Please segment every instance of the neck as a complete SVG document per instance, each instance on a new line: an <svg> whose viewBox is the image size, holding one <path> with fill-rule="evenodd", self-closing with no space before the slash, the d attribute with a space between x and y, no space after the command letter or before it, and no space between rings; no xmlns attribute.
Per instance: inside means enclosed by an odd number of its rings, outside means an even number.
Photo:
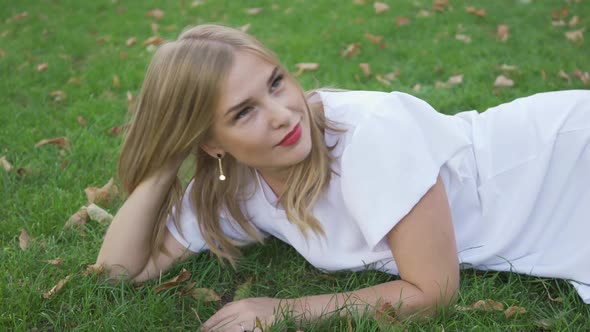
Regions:
<svg viewBox="0 0 590 332"><path fill-rule="evenodd" d="M269 186L277 197L280 197L284 191L285 186L288 175L286 171L278 173L272 173L268 172L258 171L260 175Z"/></svg>

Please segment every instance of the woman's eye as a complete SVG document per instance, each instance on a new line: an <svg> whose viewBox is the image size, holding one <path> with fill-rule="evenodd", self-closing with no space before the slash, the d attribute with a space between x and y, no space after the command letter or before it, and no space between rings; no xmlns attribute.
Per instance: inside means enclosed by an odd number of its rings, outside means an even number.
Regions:
<svg viewBox="0 0 590 332"><path fill-rule="evenodd" d="M234 119L237 120L238 120L244 116L248 114L252 107L247 107L238 112Z"/></svg>
<svg viewBox="0 0 590 332"><path fill-rule="evenodd" d="M278 88L280 85L283 79L283 75L278 75L273 81L271 85L271 88L274 89Z"/></svg>

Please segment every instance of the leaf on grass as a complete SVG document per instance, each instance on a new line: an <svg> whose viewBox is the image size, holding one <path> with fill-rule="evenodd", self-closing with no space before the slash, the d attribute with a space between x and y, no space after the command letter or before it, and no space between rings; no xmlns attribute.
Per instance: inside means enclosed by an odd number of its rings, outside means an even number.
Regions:
<svg viewBox="0 0 590 332"><path fill-rule="evenodd" d="M191 272L183 268L181 272L175 277L157 286L152 287L154 288L155 293L157 293L175 286L189 279L191 275Z"/></svg>
<svg viewBox="0 0 590 332"><path fill-rule="evenodd" d="M584 32L584 28L580 29L567 32L564 33L565 37L569 40L575 42L581 41L585 38L583 36Z"/></svg>
<svg viewBox="0 0 590 332"><path fill-rule="evenodd" d="M78 124L81 126L87 126L87 122L83 116L78 116L77 119Z"/></svg>
<svg viewBox="0 0 590 332"><path fill-rule="evenodd" d="M456 76L450 76L447 82L448 83L452 85L454 85L461 84L463 81L463 75L454 75Z"/></svg>
<svg viewBox="0 0 590 332"><path fill-rule="evenodd" d="M397 26L403 26L407 25L411 23L411 20L408 18L402 16L398 16L395 21Z"/></svg>
<svg viewBox="0 0 590 332"><path fill-rule="evenodd" d="M67 82L68 84L72 84L78 86L82 85L81 84L81 78L77 77L73 77L69 78Z"/></svg>
<svg viewBox="0 0 590 332"><path fill-rule="evenodd" d="M260 14L263 10L263 8L258 7L256 8L249 8L244 10L245 13L249 15L256 15Z"/></svg>
<svg viewBox="0 0 590 332"><path fill-rule="evenodd" d="M84 189L88 202L87 204L89 205L94 203L105 206L110 204L112 201L119 193L118 187L114 183L114 178L110 178L108 182L100 188L96 187L88 187Z"/></svg>
<svg viewBox="0 0 590 332"><path fill-rule="evenodd" d="M21 232L19 238L19 246L23 251L27 249L31 241L31 239L26 229L22 227Z"/></svg>
<svg viewBox="0 0 590 332"><path fill-rule="evenodd" d="M243 32L247 32L250 29L251 25L252 24L248 23L244 25L239 28L239 30Z"/></svg>
<svg viewBox="0 0 590 332"><path fill-rule="evenodd" d="M370 65L367 63L361 63L360 62L359 67L367 77L371 75Z"/></svg>
<svg viewBox="0 0 590 332"><path fill-rule="evenodd" d="M221 297L213 290L206 288L193 288L190 292L191 296L195 299L199 301L206 302L216 302L221 301Z"/></svg>
<svg viewBox="0 0 590 332"><path fill-rule="evenodd" d="M137 37L131 37L127 39L125 44L129 47L135 44L137 39L135 38Z"/></svg>
<svg viewBox="0 0 590 332"><path fill-rule="evenodd" d="M385 78L380 74L377 74L375 77L379 82L387 86L391 85L391 81L390 81Z"/></svg>
<svg viewBox="0 0 590 332"><path fill-rule="evenodd" d="M80 230L84 224L85 225L88 217L87 206L83 206L67 220L64 225L64 228L69 229L76 227Z"/></svg>
<svg viewBox="0 0 590 332"><path fill-rule="evenodd" d="M389 10L389 5L388 5L384 3L379 2L375 2L374 5L374 9L376 14L380 14Z"/></svg>
<svg viewBox="0 0 590 332"><path fill-rule="evenodd" d="M442 12L446 10L449 4L449 1L447 0L433 0L432 5L432 9L435 11Z"/></svg>
<svg viewBox="0 0 590 332"><path fill-rule="evenodd" d="M48 68L48 64L47 63L43 63L38 65L37 66L36 68L38 72L40 72L44 71Z"/></svg>
<svg viewBox="0 0 590 332"><path fill-rule="evenodd" d="M192 8L194 8L204 4L204 0L193 0L190 6Z"/></svg>
<svg viewBox="0 0 590 332"><path fill-rule="evenodd" d="M359 43L353 43L348 45L347 45L345 49L341 52L341 55L345 58L349 58L359 53L360 51L361 44Z"/></svg>
<svg viewBox="0 0 590 332"><path fill-rule="evenodd" d="M509 306L504 312L506 318L508 319L518 314L523 314L527 312L528 311L524 308L516 306Z"/></svg>
<svg viewBox="0 0 590 332"><path fill-rule="evenodd" d="M120 80L118 76L118 75L115 74L113 77L113 87L118 89L119 87L120 89Z"/></svg>
<svg viewBox="0 0 590 332"><path fill-rule="evenodd" d="M157 35L159 30L159 24L155 23L156 22L151 22L150 25L152 32L155 35Z"/></svg>
<svg viewBox="0 0 590 332"><path fill-rule="evenodd" d="M589 72L583 72L578 69L577 68L574 72L574 76L581 80L585 85L588 85L590 81L590 76Z"/></svg>
<svg viewBox="0 0 590 332"><path fill-rule="evenodd" d="M164 39L162 37L158 36L153 36L151 37L150 37L143 42L143 45L150 45L157 46L163 43L164 41Z"/></svg>
<svg viewBox="0 0 590 332"><path fill-rule="evenodd" d="M494 87L510 87L514 86L514 81L503 75L499 75L495 80L494 85Z"/></svg>
<svg viewBox="0 0 590 332"><path fill-rule="evenodd" d="M95 204L91 204L87 207L86 211L87 209L88 216L91 220L99 222L101 224L106 225L110 224L113 218L113 216L103 209L97 205Z"/></svg>
<svg viewBox="0 0 590 332"><path fill-rule="evenodd" d="M28 12L25 11L17 14L12 17L13 20L18 21L22 20L28 17Z"/></svg>
<svg viewBox="0 0 590 332"><path fill-rule="evenodd" d="M456 39L465 43L471 43L471 37L467 36L469 35L461 34L456 34L455 39Z"/></svg>
<svg viewBox="0 0 590 332"><path fill-rule="evenodd" d="M509 26L504 24L499 24L501 25L497 25L496 34L497 39L502 42L505 42L509 37Z"/></svg>
<svg viewBox="0 0 590 332"><path fill-rule="evenodd" d="M55 259L48 260L44 261L51 265L56 266L60 266L64 263L64 259L60 258L57 258Z"/></svg>
<svg viewBox="0 0 590 332"><path fill-rule="evenodd" d="M558 74L559 77L569 82L570 82L570 76L562 70L560 70Z"/></svg>
<svg viewBox="0 0 590 332"><path fill-rule="evenodd" d="M234 294L234 296L232 301L237 301L243 299L245 299L251 296L252 280L250 277L248 280L243 283L239 286L237 288Z"/></svg>
<svg viewBox="0 0 590 332"><path fill-rule="evenodd" d="M49 144L64 148L68 150L71 150L71 144L69 139L65 137L58 137L56 138L48 139L44 139L35 144L35 148L36 148Z"/></svg>
<svg viewBox="0 0 590 332"><path fill-rule="evenodd" d="M564 20L556 20L558 21L552 21L551 24L553 27L558 27L565 26L566 24Z"/></svg>
<svg viewBox="0 0 590 332"><path fill-rule="evenodd" d="M514 65L501 64L498 68L504 71L514 71L518 70L518 67Z"/></svg>
<svg viewBox="0 0 590 332"><path fill-rule="evenodd" d="M9 172L13 170L13 168L14 168L12 164L10 164L6 158L6 156L2 156L1 158L0 156L0 164L4 169L5 170Z"/></svg>
<svg viewBox="0 0 590 332"><path fill-rule="evenodd" d="M164 16L165 12L159 9L152 9L154 10L147 11L145 14L146 17L151 17L157 20L161 19Z"/></svg>
<svg viewBox="0 0 590 332"><path fill-rule="evenodd" d="M568 16L569 12L568 8L566 7L564 7L559 10L556 10L552 12L551 16L553 20L557 20L562 19Z"/></svg>
<svg viewBox="0 0 590 332"><path fill-rule="evenodd" d="M129 124L127 124L125 125L113 127L109 130L109 134L113 136L116 136L120 134L129 128Z"/></svg>
<svg viewBox="0 0 590 332"><path fill-rule="evenodd" d="M389 302L384 302L386 303L379 303L375 315L376 320L383 321L383 320L389 323L395 323L397 320L396 315L397 317L397 313L395 309Z"/></svg>
<svg viewBox="0 0 590 332"><path fill-rule="evenodd" d="M94 275L100 275L104 273L105 272L105 268L104 265L100 264L89 264L91 265L87 265L86 269L81 274L85 276Z"/></svg>
<svg viewBox="0 0 590 332"><path fill-rule="evenodd" d="M69 280L71 276L69 274L68 276L61 280L54 286L48 291L43 294L43 298L45 299L49 299L58 293L68 281Z"/></svg>
<svg viewBox="0 0 590 332"><path fill-rule="evenodd" d="M477 9L473 7L466 7L465 9L467 13L469 13L473 15L481 17L485 17L487 14L486 10L484 9Z"/></svg>
<svg viewBox="0 0 590 332"><path fill-rule="evenodd" d="M431 16L431 12L427 10L422 9L418 12L417 17L427 17Z"/></svg>
<svg viewBox="0 0 590 332"><path fill-rule="evenodd" d="M318 69L320 65L317 63L298 63L295 65L298 69L297 73L295 73L295 76L298 76L302 74L303 72L308 71L313 71Z"/></svg>
<svg viewBox="0 0 590 332"><path fill-rule="evenodd" d="M365 33L364 36L370 41L375 44L381 44L384 37L375 35L369 33Z"/></svg>
<svg viewBox="0 0 590 332"><path fill-rule="evenodd" d="M459 311L502 311L504 310L504 306L503 304L490 299L486 299L488 300L479 300L469 306L465 307L457 305L455 305L455 309Z"/></svg>
<svg viewBox="0 0 590 332"><path fill-rule="evenodd" d="M60 90L55 90L57 91L52 91L50 92L50 96L52 96L55 102L59 102L63 101L66 97L66 95L64 91Z"/></svg>
<svg viewBox="0 0 590 332"><path fill-rule="evenodd" d="M573 16L568 23L569 28L570 27L573 27L579 24L580 22L579 18L576 14L576 16Z"/></svg>
<svg viewBox="0 0 590 332"><path fill-rule="evenodd" d="M421 84L417 84L419 83L415 84L412 88L412 90L416 92L420 92L422 87Z"/></svg>

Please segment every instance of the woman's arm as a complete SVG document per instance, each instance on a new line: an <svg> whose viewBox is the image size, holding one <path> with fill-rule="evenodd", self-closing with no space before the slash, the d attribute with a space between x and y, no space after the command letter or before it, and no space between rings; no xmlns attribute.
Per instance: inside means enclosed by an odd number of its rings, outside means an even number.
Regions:
<svg viewBox="0 0 590 332"><path fill-rule="evenodd" d="M369 306L374 308L387 302L394 308L398 317L402 319L414 314L431 316L436 313L436 309L447 306L455 300L459 287L459 263L450 210L443 182L439 176L437 182L402 220L388 233L387 238L402 279L350 292L312 296L288 300L295 316L304 315L306 319L315 319L322 315L331 313L345 305L352 305L354 309L364 310Z"/></svg>
<svg viewBox="0 0 590 332"><path fill-rule="evenodd" d="M169 162L170 163L140 183L131 194L116 214L106 234L96 263L105 266L109 271L109 277L113 278L122 277L135 281L141 281L159 276L161 272L165 271L175 260L187 257L189 253L181 244L176 241L166 228L163 243L170 255L161 252L156 255L151 251L151 238L153 230L157 222L157 213L167 193L176 177L179 168L184 158Z"/></svg>

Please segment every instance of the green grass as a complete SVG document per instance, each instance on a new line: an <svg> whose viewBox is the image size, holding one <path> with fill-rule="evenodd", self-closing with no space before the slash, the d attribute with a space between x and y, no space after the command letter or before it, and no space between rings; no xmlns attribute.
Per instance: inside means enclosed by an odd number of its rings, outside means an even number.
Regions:
<svg viewBox="0 0 590 332"><path fill-rule="evenodd" d="M127 116L126 91L136 95L151 54L141 42L152 35L147 10L161 8L166 14L159 22L161 37L173 40L185 26L214 21L236 27L251 23L250 32L276 51L287 67L293 71L297 62L320 62L320 70L301 74L300 83L307 89L323 86L357 89L407 91L431 103L437 110L449 114L471 109L484 110L488 107L540 91L580 88L589 88L571 74L576 69L590 71L590 43L586 40L575 43L564 38L564 32L589 26L590 1L535 0L451 1L452 10L417 18L420 9L431 10L431 0L382 0L390 5L390 11L376 16L371 3L356 5L350 0L300 0L204 1L203 6L191 7L192 1L61 1L0 0L0 154L17 168L27 168L30 174L23 176L0 169L0 271L0 330L194 330L200 325L192 309L204 320L213 315L220 303L201 303L189 297L181 297L176 288L156 294L149 285L138 287L122 284L114 286L79 273L95 260L106 227L90 221L83 232L62 229L65 221L85 202L84 187L104 185L115 174L120 138L109 134L110 128L123 124ZM501 312L449 312L429 322L407 324L408 330L515 330L536 331L544 327L556 330L590 330L590 310L565 281L534 278L514 274L466 270L462 272L460 306L487 298L528 309L528 313L507 320ZM309 265L290 247L273 239L266 246L249 248L237 272L224 268L206 253L170 270L162 279L173 277L183 267L193 272L190 280L200 287L214 288L227 303L241 283L252 278L251 296L289 297L351 290L387 281L395 277L375 272L323 274ZM399 70L398 78L387 87L373 78L365 78L357 65L362 62L370 63L374 74ZM575 27L552 27L550 13L567 5L569 12L566 21L578 14L582 23ZM306 331L347 330L346 319L334 318L300 327ZM72 141L72 150L62 155L55 146L33 147L40 139L66 136ZM493 88L501 64L516 65L518 70L506 74L516 82L514 88ZM381 326L371 319L354 317L351 324L358 331L378 331ZM43 299L42 294L67 275L73 276L63 289L51 299ZM22 227L37 241L24 252L18 246L18 236ZM361 53L349 59L340 56L343 47L354 42L362 43ZM464 83L448 88L436 88L436 82L463 73ZM511 33L507 43L496 41L495 34L497 24L509 24ZM387 48L381 48L362 37L367 32L384 37ZM465 13L464 6L487 9L487 17L478 17ZM62 89L67 95L63 101L54 101L49 92ZM409 17L412 23L400 27L395 24L395 16ZM244 15L244 8L263 7L261 15ZM60 256L65 261L58 268L43 262ZM469 45L455 39L457 32L471 36ZM276 329L296 330L297 326L288 320ZM572 77L570 83L557 75L561 69ZM127 48L124 42L135 35L137 44ZM121 199L109 207L113 214L122 203ZM48 69L38 73L36 66L47 62ZM120 87L113 87L113 75L120 77ZM87 126L77 124L78 115L86 118ZM80 79L80 86L67 82L73 77ZM19 20L13 18L24 11L29 15ZM411 88L417 83L423 87L418 93ZM563 302L550 301L549 296L562 298Z"/></svg>

